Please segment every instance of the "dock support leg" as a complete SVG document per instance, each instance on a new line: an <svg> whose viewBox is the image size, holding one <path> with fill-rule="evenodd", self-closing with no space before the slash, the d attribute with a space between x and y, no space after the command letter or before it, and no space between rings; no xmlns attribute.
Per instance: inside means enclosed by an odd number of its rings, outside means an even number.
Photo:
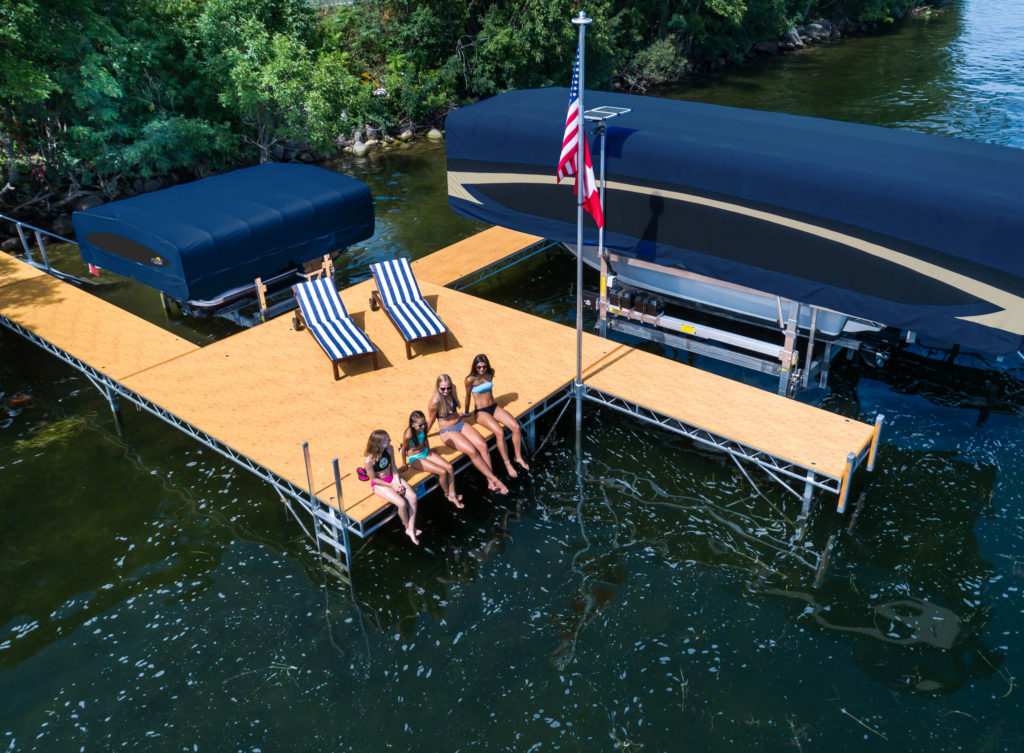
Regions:
<svg viewBox="0 0 1024 753"><path fill-rule="evenodd" d="M321 558L323 554L319 535L320 523L316 513L318 506L318 502L314 494L313 489L312 471L308 441L304 441L302 447L305 467L307 478L307 485L309 497L310 509L313 513L313 536L317 551Z"/></svg>
<svg viewBox="0 0 1024 753"><path fill-rule="evenodd" d="M812 471L807 471L804 489L802 499L802 504L801 517L805 518L809 515L811 506L814 486L813 485L814 475Z"/></svg>
<svg viewBox="0 0 1024 753"><path fill-rule="evenodd" d="M86 373L86 378L94 384L108 402L108 404L112 412L115 423L119 436L123 434L124 423L123 422L123 417L120 410L118 394L103 383L99 382Z"/></svg>
<svg viewBox="0 0 1024 753"><path fill-rule="evenodd" d="M878 414L876 417L867 466L867 471L872 472L874 468L881 430L884 420L884 414Z"/></svg>
<svg viewBox="0 0 1024 753"><path fill-rule="evenodd" d="M117 394L112 392L107 395L108 399L119 435L123 434L124 426L123 417L119 405L119 400Z"/></svg>
<svg viewBox="0 0 1024 753"><path fill-rule="evenodd" d="M807 524L811 510L813 498L814 484L813 486L814 475L813 471L808 470L806 474L802 500L801 512L797 520L797 529L794 535L793 542L802 542L806 534Z"/></svg>
<svg viewBox="0 0 1024 753"><path fill-rule="evenodd" d="M577 436L577 446L580 442L580 436L582 429L582 410L583 388L582 382L577 381L574 385L575 409L575 428Z"/></svg>
<svg viewBox="0 0 1024 753"><path fill-rule="evenodd" d="M527 420L523 422L524 438L526 443L527 451L532 455L536 449L536 418L531 414Z"/></svg>
<svg viewBox="0 0 1024 753"><path fill-rule="evenodd" d="M856 460L856 456L853 452L849 452L847 460L846 469L843 475L842 483L840 489L837 507L837 511L841 513L845 512L847 498Z"/></svg>

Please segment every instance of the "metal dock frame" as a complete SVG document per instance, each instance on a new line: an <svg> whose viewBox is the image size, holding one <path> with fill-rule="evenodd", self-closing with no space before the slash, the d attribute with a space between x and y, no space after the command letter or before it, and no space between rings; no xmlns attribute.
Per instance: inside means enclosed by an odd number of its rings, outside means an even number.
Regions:
<svg viewBox="0 0 1024 753"><path fill-rule="evenodd" d="M224 443L135 392L81 360L4 316L0 314L0 324L26 339L82 373L100 392L108 402L120 431L123 424L120 412L120 399L122 398L162 420L198 442L254 474L274 488L294 516L298 518L291 506L291 501L297 502L314 516L314 522L330 516L330 507L307 491L281 477ZM332 547L335 552L349 557L347 530L342 536L339 531L335 539L344 543L343 548ZM316 534L318 530L314 525L314 532L305 531L316 541L319 550L322 542Z"/></svg>
<svg viewBox="0 0 1024 753"><path fill-rule="evenodd" d="M849 453L843 475L836 477L786 460L765 451L716 434L706 429L593 387L585 382L581 386L584 398L685 437L704 446L727 454L736 459L757 465L774 480L803 501L801 516L806 517L809 513L814 489L818 489L838 495L837 512L844 512L853 474L864 461L868 459L868 471L873 469L884 416L878 415L871 441L858 453ZM788 484L786 479L791 479L804 486L799 492Z"/></svg>

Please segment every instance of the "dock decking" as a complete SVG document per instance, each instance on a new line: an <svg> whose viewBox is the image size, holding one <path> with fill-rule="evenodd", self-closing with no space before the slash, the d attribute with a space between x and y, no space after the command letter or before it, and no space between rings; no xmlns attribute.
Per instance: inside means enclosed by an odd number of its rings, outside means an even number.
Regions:
<svg viewBox="0 0 1024 753"><path fill-rule="evenodd" d="M454 334L449 352L438 341L414 345L414 358L406 360L404 343L384 312L369 310L372 279L348 288L340 294L352 318L381 350L379 370L373 370L370 358L344 363L342 379L335 381L331 364L309 333L295 330L288 314L201 348L4 254L0 256L0 322L24 334L29 333L116 382L120 393L136 395L160 409L159 415L198 436L215 439L219 450L292 492L310 489L317 502L344 513L353 529L364 534L390 511L354 473L362 462L366 438L373 429L387 429L397 446L411 410L425 410L438 374L449 373L463 400L463 380L476 353L487 352L496 369L495 392L499 403L521 418L572 383L576 367L575 329L441 286L517 253L540 239L494 228L417 261L413 265L424 294ZM767 455L809 474L833 479L836 492L877 438L876 428L593 335L584 334L582 359L585 390L617 408L629 404L642 419L677 422L749 449L748 458ZM439 442L436 425L430 437L433 448L454 462L459 454ZM331 460L339 458L342 499L337 500ZM302 445L309 442L312 479L310 488ZM415 485L428 475L411 471L405 478Z"/></svg>

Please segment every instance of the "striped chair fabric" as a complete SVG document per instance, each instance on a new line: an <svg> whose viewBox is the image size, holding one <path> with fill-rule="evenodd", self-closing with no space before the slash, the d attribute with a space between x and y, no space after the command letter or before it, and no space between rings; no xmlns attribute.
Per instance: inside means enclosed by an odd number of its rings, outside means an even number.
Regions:
<svg viewBox="0 0 1024 753"><path fill-rule="evenodd" d="M360 355L372 353L377 350L371 341L351 320L331 279L323 278L297 284L292 287L307 327L332 361L336 361Z"/></svg>
<svg viewBox="0 0 1024 753"><path fill-rule="evenodd" d="M371 270L377 285L383 307L402 334L407 342L444 334L448 329L437 314L424 299L412 272L408 257L372 264Z"/></svg>

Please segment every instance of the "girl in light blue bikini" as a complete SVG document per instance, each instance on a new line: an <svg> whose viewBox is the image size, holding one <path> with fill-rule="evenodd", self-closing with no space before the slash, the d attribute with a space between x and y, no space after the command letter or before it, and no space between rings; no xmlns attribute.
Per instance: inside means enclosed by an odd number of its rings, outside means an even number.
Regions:
<svg viewBox="0 0 1024 753"><path fill-rule="evenodd" d="M477 423L487 428L495 435L497 447L510 477L516 478L518 474L510 460L505 440L504 428L508 429L512 435L515 463L525 470L529 470L529 466L523 458L521 428L515 418L497 402L493 394L493 381L495 372L486 354L479 354L474 358L470 373L465 380L465 402L467 411L472 398L475 409L475 419ZM462 415L470 416L468 412Z"/></svg>
<svg viewBox="0 0 1024 753"><path fill-rule="evenodd" d="M415 469L436 475L446 498L461 510L464 506L461 501L462 496L456 493L454 481L454 470L449 462L430 449L427 434L427 424L425 415L419 411L412 411L409 420L409 425L404 434L401 450L404 463Z"/></svg>

